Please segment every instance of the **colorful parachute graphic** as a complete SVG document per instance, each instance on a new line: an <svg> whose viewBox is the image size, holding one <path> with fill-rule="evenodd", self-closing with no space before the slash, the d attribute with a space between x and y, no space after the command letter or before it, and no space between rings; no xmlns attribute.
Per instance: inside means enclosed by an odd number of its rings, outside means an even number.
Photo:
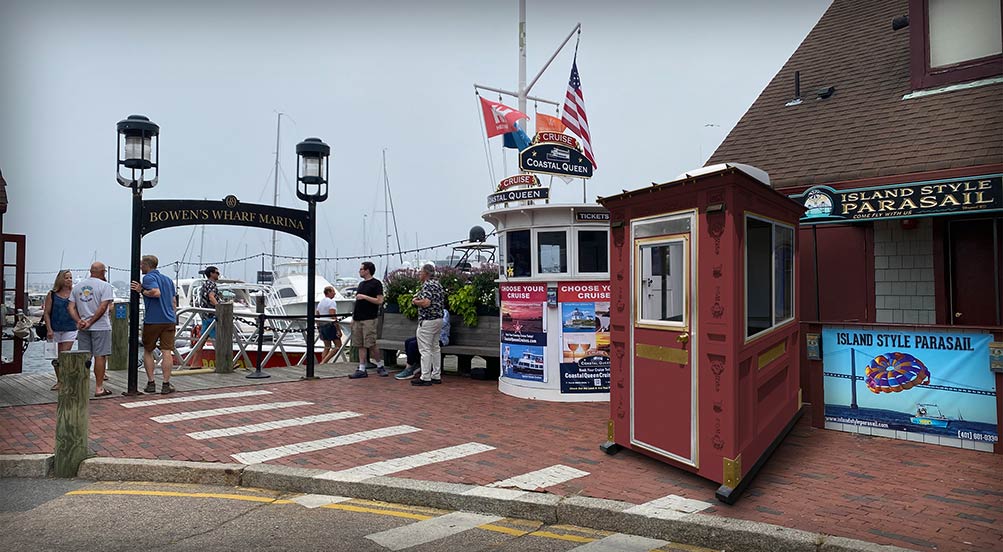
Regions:
<svg viewBox="0 0 1003 552"><path fill-rule="evenodd" d="M875 394L884 393L900 392L918 385L929 383L930 379L930 373L922 361L907 353L893 352L877 356L869 363L865 370L865 382L869 390Z"/></svg>

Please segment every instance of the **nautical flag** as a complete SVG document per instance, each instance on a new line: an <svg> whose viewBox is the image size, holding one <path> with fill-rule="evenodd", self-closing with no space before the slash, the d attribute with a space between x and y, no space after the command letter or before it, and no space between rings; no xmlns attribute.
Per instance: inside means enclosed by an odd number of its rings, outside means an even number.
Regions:
<svg viewBox="0 0 1003 552"><path fill-rule="evenodd" d="M538 113L536 115L536 132L550 131L559 133L563 133L567 127L556 117Z"/></svg>
<svg viewBox="0 0 1003 552"><path fill-rule="evenodd" d="M569 84L563 109L562 122L575 134L581 139L584 154L592 162L594 170L597 166L592 148L587 118L579 73L577 69L577 59L574 60L570 76Z"/></svg>
<svg viewBox="0 0 1003 552"><path fill-rule="evenodd" d="M511 149L517 149L521 151L529 147L531 143L531 139L519 125L515 122L514 126L516 130L512 132L504 134L503 138L504 142L503 147Z"/></svg>
<svg viewBox="0 0 1003 552"><path fill-rule="evenodd" d="M514 123L520 119L529 118L526 114L497 102L488 101L483 98L479 98L481 103L487 135L488 138L515 131Z"/></svg>

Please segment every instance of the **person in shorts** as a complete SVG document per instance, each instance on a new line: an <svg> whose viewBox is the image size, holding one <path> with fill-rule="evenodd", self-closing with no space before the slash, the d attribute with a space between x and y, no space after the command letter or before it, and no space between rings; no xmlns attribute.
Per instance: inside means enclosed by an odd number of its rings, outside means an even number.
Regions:
<svg viewBox="0 0 1003 552"><path fill-rule="evenodd" d="M144 300L145 314L142 336L144 351L144 366L149 380L143 392L156 393L156 385L154 377L154 358L153 351L159 346L162 356L161 368L163 373L162 394L168 394L177 391L170 382L177 320L177 298L174 284L172 280L157 270L159 259L152 255L146 255L141 258L140 268L143 275L142 282L133 281L130 285L131 290L142 295Z"/></svg>
<svg viewBox="0 0 1003 552"><path fill-rule="evenodd" d="M215 309L219 302L220 298L217 283L220 277L220 273L218 268L214 266L207 266L202 273L206 278L202 283L197 294L196 307L207 309ZM204 313L200 314L202 322L200 330L202 334L210 334L206 342L210 344L216 335L216 327L213 323L216 319L214 312L212 313Z"/></svg>
<svg viewBox="0 0 1003 552"><path fill-rule="evenodd" d="M332 319L319 319L317 325L320 336L324 344L324 348L321 359L321 364L329 362L342 347L340 323ZM324 296L317 305L316 314L321 317L330 317L337 314L335 297L336 293L333 286L326 286L323 291Z"/></svg>
<svg viewBox="0 0 1003 552"><path fill-rule="evenodd" d="M46 296L43 308L43 319L45 323L47 332L46 339L57 343L57 353L71 350L77 336L77 327L69 312L69 299L72 293L73 283L73 277L70 270L60 270L57 274L52 289ZM60 386L58 379L59 369L58 358L51 360L58 381L50 388L56 392Z"/></svg>
<svg viewBox="0 0 1003 552"><path fill-rule="evenodd" d="M94 373L96 380L95 397L112 395L111 391L104 388L104 381L108 358L112 351L112 328L109 312L114 299L114 289L105 279L107 269L103 262L95 262L90 266L89 276L74 287L69 298L69 311L77 326L78 351L90 351L94 358Z"/></svg>
<svg viewBox="0 0 1003 552"><path fill-rule="evenodd" d="M380 280L373 277L375 266L372 262L367 261L360 264L359 274L364 280L358 284L353 313L351 344L358 349L359 357L359 367L349 378L354 379L367 377L367 361L369 357L373 358L377 366L377 373L381 376L385 377L389 375L376 345L377 323L380 307L384 302L383 286Z"/></svg>

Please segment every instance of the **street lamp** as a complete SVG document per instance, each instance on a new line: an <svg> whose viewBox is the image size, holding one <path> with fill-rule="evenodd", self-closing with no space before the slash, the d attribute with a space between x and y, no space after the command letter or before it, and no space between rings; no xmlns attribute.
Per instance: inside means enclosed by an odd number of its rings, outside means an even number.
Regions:
<svg viewBox="0 0 1003 552"><path fill-rule="evenodd" d="M131 115L118 123L116 179L121 186L131 188L133 193L132 216L131 269L130 281L140 281L141 218L142 212L142 190L157 185L159 178L159 126L142 115ZM138 386L139 293L133 291L130 295L130 317L127 390L123 395L139 395ZM147 172L153 170L153 177L147 180Z"/></svg>
<svg viewBox="0 0 1003 552"><path fill-rule="evenodd" d="M308 245L307 326L306 379L314 379L315 308L316 242L316 204L326 200L328 195L328 182L330 147L318 138L308 138L296 145L296 152L299 158L296 181L297 185L297 197L307 202L310 222Z"/></svg>

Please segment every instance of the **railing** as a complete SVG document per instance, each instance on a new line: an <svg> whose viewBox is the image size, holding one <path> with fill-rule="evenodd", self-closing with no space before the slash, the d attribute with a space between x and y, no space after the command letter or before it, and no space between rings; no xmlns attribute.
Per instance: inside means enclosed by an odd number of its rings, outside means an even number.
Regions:
<svg viewBox="0 0 1003 552"><path fill-rule="evenodd" d="M215 329L219 331L220 324L228 324L231 328L232 341L230 348L234 354L229 358L231 366L238 366L242 363L242 369L251 370L253 366L259 370L278 354L286 366L303 366L306 361L306 316L265 313L233 313L230 317L218 315L216 309L186 307L178 310L178 326L176 332L176 339L172 352L176 360L174 368L182 370L200 367L203 351ZM316 321L335 320L342 329L342 345L331 359L347 358L346 351L350 336L350 329L344 321L350 314L330 316L315 316ZM209 325L201 331L201 315L215 315ZM323 351L323 345L318 332L314 332L315 351ZM222 354L218 338L212 348L214 355ZM178 347L185 339L189 339L190 345Z"/></svg>

